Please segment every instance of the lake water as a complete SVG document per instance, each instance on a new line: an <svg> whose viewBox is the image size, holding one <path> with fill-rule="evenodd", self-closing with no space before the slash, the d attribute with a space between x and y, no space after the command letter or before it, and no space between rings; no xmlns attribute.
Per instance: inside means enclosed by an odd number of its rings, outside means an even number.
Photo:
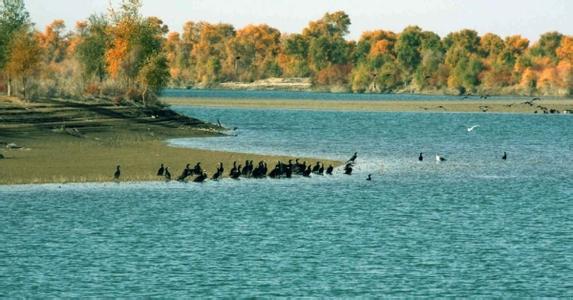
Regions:
<svg viewBox="0 0 573 300"><path fill-rule="evenodd" d="M346 297L387 296L472 297L573 296L573 116L561 115L330 112L224 109L178 107L178 111L211 121L219 120L228 127L237 127L236 136L168 141L174 146L339 159L344 160L358 151L357 168L353 175L320 176L282 180L226 180L201 184L157 183L0 186L0 296L9 297L207 297L276 297L283 296ZM436 152L448 159L445 163L435 163ZM464 127L476 124L481 126L470 133ZM425 152L426 161L417 162L419 152ZM500 160L504 150L508 152L508 161ZM374 176L371 182L364 180L370 172Z"/></svg>

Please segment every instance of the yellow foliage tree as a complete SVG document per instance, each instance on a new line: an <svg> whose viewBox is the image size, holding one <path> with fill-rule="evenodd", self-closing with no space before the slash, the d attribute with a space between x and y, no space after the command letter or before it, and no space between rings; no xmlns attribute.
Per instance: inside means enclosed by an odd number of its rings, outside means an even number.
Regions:
<svg viewBox="0 0 573 300"><path fill-rule="evenodd" d="M29 80L37 75L42 58L43 51L40 45L38 34L26 28L22 28L15 36L9 45L10 53L5 69L6 72L11 78L18 79L21 85L21 94L24 99L28 99L28 95L27 91Z"/></svg>

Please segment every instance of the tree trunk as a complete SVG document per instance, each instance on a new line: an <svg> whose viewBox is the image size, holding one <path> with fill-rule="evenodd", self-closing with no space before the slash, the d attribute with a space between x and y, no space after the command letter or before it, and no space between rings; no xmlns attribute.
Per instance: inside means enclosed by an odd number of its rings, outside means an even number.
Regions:
<svg viewBox="0 0 573 300"><path fill-rule="evenodd" d="M26 78L24 75L22 78L22 89L23 99L27 101L26 88Z"/></svg>
<svg viewBox="0 0 573 300"><path fill-rule="evenodd" d="M142 101L144 106L147 106L146 101L147 89L148 91L147 87L143 89L142 96Z"/></svg>
<svg viewBox="0 0 573 300"><path fill-rule="evenodd" d="M12 81L10 76L8 76L7 94L8 97L11 97L12 95Z"/></svg>

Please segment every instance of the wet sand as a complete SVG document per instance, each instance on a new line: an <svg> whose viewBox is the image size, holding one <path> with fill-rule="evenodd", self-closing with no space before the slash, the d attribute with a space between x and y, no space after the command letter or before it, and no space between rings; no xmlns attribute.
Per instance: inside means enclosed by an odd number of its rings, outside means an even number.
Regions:
<svg viewBox="0 0 573 300"><path fill-rule="evenodd" d="M253 109L288 109L338 111L366 111L397 112L467 112L500 113L562 113L569 110L573 113L573 99L532 100L532 98L523 97L523 99L501 100L477 100L471 99L467 100L421 101L416 100L392 101L357 101L303 100L283 100L208 98L161 98L165 103L177 106L196 106Z"/></svg>

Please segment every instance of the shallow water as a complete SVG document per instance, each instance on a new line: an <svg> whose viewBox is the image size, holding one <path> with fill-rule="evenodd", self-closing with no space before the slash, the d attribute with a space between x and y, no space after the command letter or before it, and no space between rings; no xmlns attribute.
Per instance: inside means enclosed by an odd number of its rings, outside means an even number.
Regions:
<svg viewBox="0 0 573 300"><path fill-rule="evenodd" d="M510 297L533 296L573 296L573 151L573 118L569 116L547 116L496 114L378 113L215 109L179 107L180 111L214 122L218 118L228 127L238 127L237 136L169 141L174 145L213 149L347 159L355 150L359 153L355 175L343 176L338 169L333 177L298 178L290 180L226 180L201 184L156 183L0 186L0 296L14 297L79 296L160 296L164 297L307 296L330 297L373 296L491 296ZM437 151L449 160L438 165L433 157ZM424 163L416 162L419 151L427 154ZM469 134L463 126L481 125ZM509 161L500 160L503 151L508 151ZM373 182L363 180L372 172Z"/></svg>

